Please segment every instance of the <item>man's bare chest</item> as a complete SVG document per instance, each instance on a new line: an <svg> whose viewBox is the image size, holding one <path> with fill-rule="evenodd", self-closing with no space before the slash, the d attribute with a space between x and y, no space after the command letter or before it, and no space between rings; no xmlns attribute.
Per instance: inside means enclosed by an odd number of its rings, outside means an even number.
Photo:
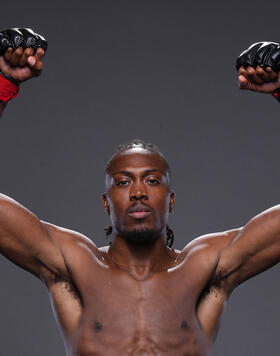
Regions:
<svg viewBox="0 0 280 356"><path fill-rule="evenodd" d="M205 344L206 337L197 318L197 304L201 294L208 282L210 273L199 268L197 263L183 263L167 269L151 274L146 278L137 278L123 268L112 267L97 261L88 255L84 255L79 264L71 264L71 282L54 284L51 293L54 309L66 339L71 340L72 347L81 350L99 350L103 354L109 350L119 350L120 354L128 354L125 350L142 349L153 354L151 350L157 350L154 354L168 354L167 350L177 350L179 355L192 348L196 345L200 347ZM78 354L87 354L83 351Z"/></svg>
<svg viewBox="0 0 280 356"><path fill-rule="evenodd" d="M52 299L57 308L63 309L65 304L80 304L80 322L76 325L89 324L92 330L99 330L110 327L111 331L123 329L124 335L129 330L158 328L164 331L181 328L182 324L189 324L195 320L196 304L202 287L198 285L195 273L189 275L185 273L186 269L172 269L156 273L143 280L138 280L122 269L99 265L91 269L83 268L78 274L75 270L72 276L73 285L65 282L52 286Z"/></svg>
<svg viewBox="0 0 280 356"><path fill-rule="evenodd" d="M82 297L84 312L89 320L95 320L104 325L108 322L111 328L120 329L120 319L122 322L122 327L132 330L133 328L148 329L156 325L161 328L165 327L167 316L169 321L168 329L172 323L180 327L181 322L185 319L189 319L195 310L197 297L191 282L185 278L181 278L166 272L160 272L145 280L137 280L125 271L115 269L104 273L100 272L98 276L92 281L90 276L86 283L78 285Z"/></svg>
<svg viewBox="0 0 280 356"><path fill-rule="evenodd" d="M197 338L203 340L204 336L196 316L196 304L197 296L192 281L182 275L165 272L160 272L145 280L141 281L136 280L125 271L116 269L102 269L97 273L88 274L75 281L81 304L81 309L76 323L77 327L73 334L76 341L76 347L80 350L99 350L102 355L107 350L119 350L120 354L126 354L126 350L144 349L152 355L154 350L155 354L166 354L167 350L185 349L187 343L195 343ZM63 298L73 298L73 306L76 302L74 291L69 289L65 294Z"/></svg>

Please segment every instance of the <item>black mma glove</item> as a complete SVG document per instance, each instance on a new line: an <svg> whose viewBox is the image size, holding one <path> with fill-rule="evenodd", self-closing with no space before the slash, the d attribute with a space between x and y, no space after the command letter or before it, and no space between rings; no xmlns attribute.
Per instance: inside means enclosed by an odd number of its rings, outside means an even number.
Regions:
<svg viewBox="0 0 280 356"><path fill-rule="evenodd" d="M262 67L265 70L267 66L271 67L273 71L277 73L280 69L280 44L273 42L259 42L252 45L246 50L240 54L236 61L236 69L238 70L242 66L246 69L249 65L255 68L258 66ZM279 88L271 94L280 102L280 88Z"/></svg>
<svg viewBox="0 0 280 356"><path fill-rule="evenodd" d="M45 39L40 35L35 33L30 29L22 28L14 28L10 29L7 29L0 32L0 56L3 56L9 47L14 51L21 46L24 50L29 47L33 48L33 55L35 55L38 48L42 48L46 53L47 47L47 43ZM10 100L16 97L19 91L19 83L15 79L8 75L3 73L0 70L0 101L5 103Z"/></svg>
<svg viewBox="0 0 280 356"><path fill-rule="evenodd" d="M38 48L42 47L46 53L46 51L48 46L46 40L41 35L34 33L32 29L22 28L14 28L10 29L7 29L0 32L0 55L3 55L10 46L15 50L20 46L22 46L24 50L29 47L33 48L35 54Z"/></svg>

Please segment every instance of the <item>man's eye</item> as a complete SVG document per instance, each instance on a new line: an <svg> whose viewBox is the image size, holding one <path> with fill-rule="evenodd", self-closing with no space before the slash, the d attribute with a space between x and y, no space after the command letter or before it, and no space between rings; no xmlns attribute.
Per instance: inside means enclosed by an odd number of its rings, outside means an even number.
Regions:
<svg viewBox="0 0 280 356"><path fill-rule="evenodd" d="M156 179L148 179L149 184L156 185L156 184L160 184L160 181Z"/></svg>
<svg viewBox="0 0 280 356"><path fill-rule="evenodd" d="M124 186L128 184L129 182L126 180L122 180L118 182L115 184L118 186Z"/></svg>

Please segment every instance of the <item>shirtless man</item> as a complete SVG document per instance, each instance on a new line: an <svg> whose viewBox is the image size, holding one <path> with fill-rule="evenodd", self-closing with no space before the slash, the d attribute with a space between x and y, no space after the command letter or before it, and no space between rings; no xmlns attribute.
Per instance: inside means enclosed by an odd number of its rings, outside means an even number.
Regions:
<svg viewBox="0 0 280 356"><path fill-rule="evenodd" d="M112 244L98 249L91 240L80 234L39 220L35 215L7 196L0 195L0 252L10 260L38 277L48 288L57 319L64 336L65 347L67 355L91 356L95 355L116 356L126 355L141 356L148 355L193 356L209 355L216 336L219 322L226 301L235 287L280 261L280 205L273 207L250 220L244 227L200 237L192 241L181 252L172 248L172 235L167 225L168 217L174 206L174 193L171 186L170 171L167 161L155 147L136 141L118 151L107 165L105 181L104 206L111 219ZM10 42L2 52L0 59L0 70L9 77L0 81L0 95L11 98L5 88L16 90L9 80L22 82L40 74L42 67L42 59L46 46L43 39L34 48L26 46L28 32L22 31L25 42L17 46L12 40L17 36L12 32L5 33ZM277 72L278 45L270 44L257 45L239 58L239 83L241 88L271 93L280 87L280 76ZM265 70L255 63L257 55L261 59L258 63L264 66Z"/></svg>

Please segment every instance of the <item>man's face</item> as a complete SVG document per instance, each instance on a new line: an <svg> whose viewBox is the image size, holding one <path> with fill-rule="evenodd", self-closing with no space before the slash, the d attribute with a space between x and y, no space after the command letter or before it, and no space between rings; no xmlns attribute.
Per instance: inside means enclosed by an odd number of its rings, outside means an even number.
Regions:
<svg viewBox="0 0 280 356"><path fill-rule="evenodd" d="M132 148L116 156L109 166L107 172L105 181L107 192L103 195L103 199L105 208L110 215L114 233L131 241L138 242L143 242L150 241L158 237L164 231L169 215L174 203L174 193L170 191L169 184L168 168L164 159L157 153L141 148Z"/></svg>

